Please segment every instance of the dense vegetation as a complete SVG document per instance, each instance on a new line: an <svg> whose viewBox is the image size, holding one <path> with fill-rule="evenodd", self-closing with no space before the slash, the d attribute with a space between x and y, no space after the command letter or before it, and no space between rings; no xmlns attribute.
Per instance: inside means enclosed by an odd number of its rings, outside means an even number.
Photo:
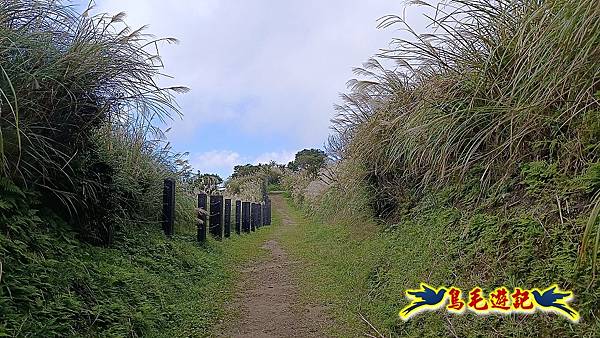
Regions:
<svg viewBox="0 0 600 338"><path fill-rule="evenodd" d="M320 169L323 168L327 160L327 156L325 152L319 149L303 149L295 154L294 160L288 163L287 168L293 171L304 171L308 174L312 176L316 176Z"/></svg>
<svg viewBox="0 0 600 338"><path fill-rule="evenodd" d="M46 210L38 210L19 199L23 195L35 201L35 195L21 192L17 186L3 186L0 202L12 206L3 208L1 224L10 226L10 233L0 235L1 260L3 268L0 297L0 336L15 337L27 336L42 337L87 336L91 337L106 336L122 337L159 336L169 337L208 336L220 319L228 316L223 311L225 302L231 297L236 278L236 267L261 254L255 249L268 233L263 231L252 236L237 237L224 243L211 240L201 247L195 240L195 227L184 217L178 217L174 238L166 239L158 225L139 227L126 223L122 232L108 248L87 244L77 239L76 234L69 225Z"/></svg>
<svg viewBox="0 0 600 338"><path fill-rule="evenodd" d="M321 277L310 279L323 294L340 302L338 306L350 305L356 322L358 311L385 335L472 336L593 336L600 331L600 283L597 275L599 238L600 176L600 10L596 0L568 1L520 1L452 0L447 5L429 9L434 33L417 34L398 16L385 16L380 22L381 27L401 27L415 35L410 40L395 39L389 48L355 71L362 79L349 81L351 91L343 97L328 145L329 156L337 160L327 171L325 188L311 189L315 184L298 174L285 179L294 198L305 203L319 226L307 225L308 241L297 254L315 262L314 267L325 264L331 271L320 271ZM487 292L503 284L509 287L544 287L553 283L574 291L582 320L575 325L554 316L542 315L499 317L451 316L440 313L423 315L405 323L395 316L405 303L401 292L421 282L470 288L481 285ZM373 219L381 224L381 232L353 241ZM344 245L341 256L328 249ZM351 286L342 281L348 278L359 281ZM348 290L330 286L342 283Z"/></svg>
<svg viewBox="0 0 600 338"><path fill-rule="evenodd" d="M257 202L283 181L314 219L287 229L282 240L291 253L306 262L298 272L310 296L327 300L337 317L361 334L366 329L390 336L593 336L600 332L600 283L598 258L600 241L600 10L597 0L448 0L447 5L430 10L434 34L416 34L397 15L382 18L381 27L402 27L415 34L411 40L394 40L391 47L356 70L359 80L352 80L334 121L327 149L331 164L320 150L304 149L286 168L276 163L238 166L226 184L226 194ZM188 90L183 87L162 88L157 84L162 68L157 46L175 39L150 39L141 29L133 30L124 24L124 14L91 16L88 10L81 15L59 1L0 1L0 336L142 336L160 331L167 336L205 335L218 318L232 280L232 266L256 255L256 247L263 235L235 238L225 246L210 240L203 247L194 242L196 215L194 192L218 190L223 180L214 174L193 173L183 154L172 153L157 124L180 113L172 95ZM582 320L576 325L548 313L522 316L451 316L439 311L402 323L396 313L406 303L401 294L421 282L462 287L543 287L555 283L574 292ZM167 175L178 179L176 236L168 240L160 233L161 183Z"/></svg>
<svg viewBox="0 0 600 338"><path fill-rule="evenodd" d="M257 202L263 201L268 191L274 187L278 187L282 176L284 172L284 166L271 161L267 164L260 163L256 165L248 164L235 166L234 171L225 184L226 190L226 194L233 199L238 199Z"/></svg>
<svg viewBox="0 0 600 338"><path fill-rule="evenodd" d="M92 17L76 13L69 7L53 1L30 2L26 1L7 1L2 3L0 19L2 77L1 81L0 152L2 177L22 188L39 193L40 203L74 226L82 239L101 244L110 244L119 220L154 221L160 200L160 182L166 175L175 174L180 166L180 155L172 153L161 141L162 132L154 124L178 112L171 93L186 91L184 87L161 88L155 82L161 71L160 59L151 47L163 40L174 43L173 39L148 40L141 29L133 30L122 23L123 13L110 17L104 15Z"/></svg>
<svg viewBox="0 0 600 338"><path fill-rule="evenodd" d="M252 239L241 239L225 247L211 241L203 248L194 242L196 217L195 200L190 194L204 177L196 182L184 157L171 151L157 125L162 121L179 114L172 94L187 91L184 87L161 88L157 83L163 67L157 49L161 42L174 43L174 39L149 39L143 28L134 30L123 24L124 14L91 16L88 10L81 15L59 1L0 1L0 336L142 336L161 330L166 335L184 336L205 334L218 318L228 289L217 289L217 285L231 285L231 257L242 261L255 254ZM178 181L176 237L168 240L160 232L162 180L169 175Z"/></svg>

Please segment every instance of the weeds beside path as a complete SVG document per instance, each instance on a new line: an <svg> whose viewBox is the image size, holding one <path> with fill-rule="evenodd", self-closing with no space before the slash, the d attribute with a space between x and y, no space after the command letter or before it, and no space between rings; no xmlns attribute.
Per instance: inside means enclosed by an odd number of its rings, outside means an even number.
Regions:
<svg viewBox="0 0 600 338"><path fill-rule="evenodd" d="M397 311L407 304L404 295L405 290L424 282L434 285L446 285L450 283L464 289L477 285L489 291L501 284L506 284L510 287L548 285L556 279L556 265L550 272L542 259L526 261L519 259L529 253L527 247L510 251L513 257L509 261L491 266L492 278L486 279L469 268L483 269L472 264L484 259L482 253L493 255L499 250L510 250L498 245L499 241L496 236L479 237L476 226L485 225L490 233L499 233L505 223L497 216L482 213L466 217L461 221L472 226L472 230L463 238L455 231L460 209L449 207L440 196L433 195L414 207L413 213L395 223L384 227L346 215L335 217L306 216L305 210L282 198L272 200L276 215L293 222L293 226L283 226L275 232L278 242L291 258L300 262L291 266L291 270L298 280L300 298L307 302L323 306L334 324L326 331L326 336L353 337L363 336L386 337L547 337L596 337L598 331L596 289L573 288L577 298L573 305L581 312L583 320L575 325L555 314L538 313L525 316L480 316L470 313L458 316L441 311L430 312L406 323L399 319ZM531 269L523 273L500 270L502 263ZM519 229L525 234L535 234L536 223L524 223ZM561 256L539 257L556 264ZM533 238L521 236L522 243L534 243ZM554 239L558 243L564 243L559 236ZM493 258L484 258L488 262L495 262Z"/></svg>

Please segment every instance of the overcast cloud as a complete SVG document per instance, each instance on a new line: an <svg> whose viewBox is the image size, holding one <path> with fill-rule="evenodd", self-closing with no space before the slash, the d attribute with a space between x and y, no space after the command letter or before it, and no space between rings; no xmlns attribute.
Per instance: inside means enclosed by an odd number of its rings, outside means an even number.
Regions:
<svg viewBox="0 0 600 338"><path fill-rule="evenodd" d="M333 106L338 100L338 94L345 91L345 83L353 77L351 70L388 45L391 38L400 34L396 29L376 30L377 19L384 15L402 13L404 1L384 0L365 1L269 0L197 0L97 0L95 12L117 13L124 10L128 15L126 21L130 26L137 27L148 24L148 32L160 37L175 37L181 41L179 45L162 47L161 52L167 74L175 77L166 83L187 85L192 91L177 98L185 116L182 121L174 121L169 139L178 151L190 151L190 162L199 170L229 176L234 164L275 161L288 162L295 152L304 148L321 147L326 139ZM415 9L408 12L410 22L422 27L423 19Z"/></svg>

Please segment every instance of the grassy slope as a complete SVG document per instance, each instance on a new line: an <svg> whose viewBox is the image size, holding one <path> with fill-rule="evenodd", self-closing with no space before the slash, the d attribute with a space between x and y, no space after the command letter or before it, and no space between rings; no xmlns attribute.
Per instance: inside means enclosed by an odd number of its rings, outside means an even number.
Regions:
<svg viewBox="0 0 600 338"><path fill-rule="evenodd" d="M10 241L2 236L5 253L0 295L0 336L51 336L55 335L100 336L208 336L214 324L226 315L223 311L224 303L230 296L235 284L236 266L259 255L258 246L270 232L267 228L251 235L237 236L221 243L211 239L203 248L196 243L192 232L174 236L170 241L157 229L132 230L113 248L101 248L82 244L64 231L45 231L40 228L35 229L36 235L22 237L23 241ZM20 250L19 255L10 250ZM18 256L19 262L11 261Z"/></svg>
<svg viewBox="0 0 600 338"><path fill-rule="evenodd" d="M327 304L338 321L348 332L334 332L340 336L357 336L369 331L375 335L359 317L360 313L386 336L436 337L441 336L478 337L485 336L576 336L595 337L600 331L600 323L597 319L599 297L597 281L589 287L589 278L582 277L572 286L575 249L570 238L565 238L558 227L547 229L545 235L542 226L527 219L515 220L512 228L507 229L505 220L482 213L464 216L459 209L446 205L441 195L423 199L401 222L385 231L377 231L375 226L367 224L346 224L326 222L304 217L301 210L292 206L292 213L299 226L289 228L283 237L283 242L290 253L306 263L299 272L308 298ZM487 291L502 284L507 286L542 287L554 282L575 290L578 301L575 305L584 318L577 326L553 315L537 314L529 316L490 316L479 317L472 315L454 316L441 312L423 314L405 324L396 317L399 309L406 305L404 290L418 286L419 281L438 285L454 285L468 290L478 284ZM556 248L544 259L536 260L540 249L535 242L543 240ZM456 224L466 223L467 231L458 234ZM500 243L511 251L499 250Z"/></svg>

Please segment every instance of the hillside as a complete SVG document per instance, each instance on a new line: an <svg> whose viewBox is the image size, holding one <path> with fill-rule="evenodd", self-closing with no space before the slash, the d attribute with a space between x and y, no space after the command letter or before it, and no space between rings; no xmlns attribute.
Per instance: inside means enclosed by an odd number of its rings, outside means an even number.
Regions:
<svg viewBox="0 0 600 338"><path fill-rule="evenodd" d="M386 336L596 336L599 331L600 289L598 278L600 187L600 39L600 10L595 1L450 1L448 6L433 7L435 15L430 18L433 34L412 31L401 17L392 14L381 19L380 26L405 28L414 35L412 40L397 39L380 55L356 69L358 79L349 81L350 90L337 107L327 151L334 160L317 175L293 174L285 178L292 197L320 226L307 222L308 241L299 254L346 274L327 273L335 285L347 278L358 281L347 291L324 289L347 301ZM578 325L546 314L498 316L454 316L439 312L418 316L405 322L390 316L408 303L401 297L407 289L416 289L423 282L433 286L457 287L466 291L479 286L486 294L500 287L544 289L554 284L575 292L574 306L582 313ZM344 242L343 255L328 248ZM353 236L366 236L365 240L353 241ZM396 67L385 66L394 60ZM365 263L355 268L354 261Z"/></svg>

